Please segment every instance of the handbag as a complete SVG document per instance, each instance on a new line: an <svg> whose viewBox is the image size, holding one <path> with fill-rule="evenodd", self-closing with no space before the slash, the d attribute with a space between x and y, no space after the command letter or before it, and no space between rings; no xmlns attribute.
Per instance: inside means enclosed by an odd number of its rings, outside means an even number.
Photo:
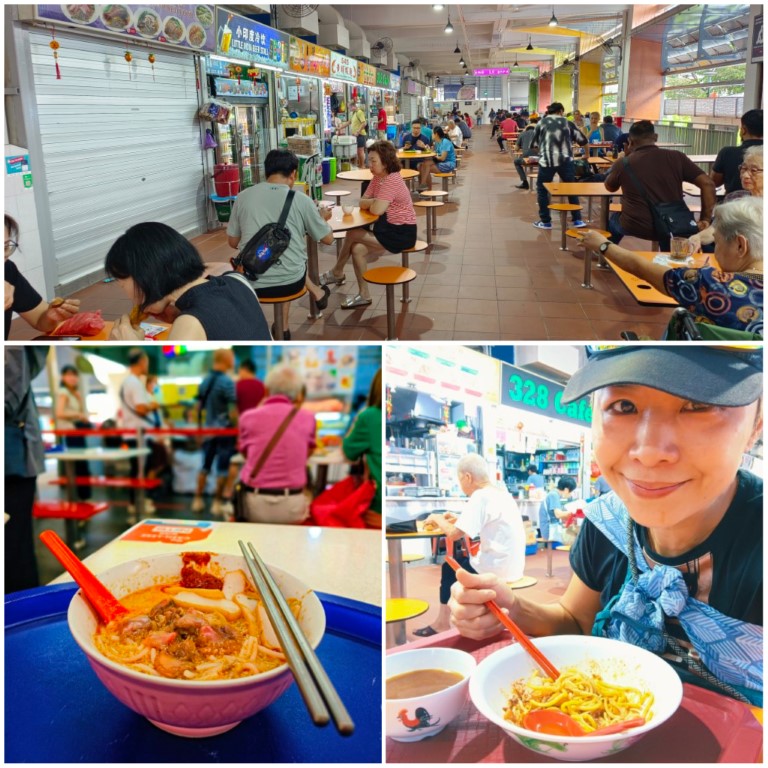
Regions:
<svg viewBox="0 0 768 768"><path fill-rule="evenodd" d="M294 406L282 422L273 436L265 447L255 465L250 478L253 483L278 442L299 410L299 406ZM239 481L235 490L234 498L235 516L235 521L240 522L246 522L244 498L245 494L249 492L242 481Z"/></svg>
<svg viewBox="0 0 768 768"><path fill-rule="evenodd" d="M359 528L366 528L363 518L365 512L369 509L376 490L375 483L369 478L361 482L354 476L350 475L335 484L317 496L310 506L310 512L315 525L336 527Z"/></svg>
<svg viewBox="0 0 768 768"><path fill-rule="evenodd" d="M643 186L632 169L629 160L625 156L623 163L631 178L634 185L643 196L650 210L653 223L654 232L661 239L667 239L673 236L688 237L696 233L698 229L693 214L682 199L671 202L652 202L648 196Z"/></svg>

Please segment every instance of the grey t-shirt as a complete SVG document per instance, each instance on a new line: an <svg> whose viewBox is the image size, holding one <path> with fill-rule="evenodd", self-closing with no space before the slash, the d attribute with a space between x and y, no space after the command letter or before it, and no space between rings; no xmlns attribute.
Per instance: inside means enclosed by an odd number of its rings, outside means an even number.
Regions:
<svg viewBox="0 0 768 768"><path fill-rule="evenodd" d="M297 189L285 224L291 233L291 242L278 263L272 266L252 284L258 289L291 284L301 279L307 266L306 234L318 241L330 233L330 225L322 218L313 201L302 192ZM278 221L289 189L288 185L263 182L241 192L235 201L227 231L228 236L240 237L240 249L264 226Z"/></svg>

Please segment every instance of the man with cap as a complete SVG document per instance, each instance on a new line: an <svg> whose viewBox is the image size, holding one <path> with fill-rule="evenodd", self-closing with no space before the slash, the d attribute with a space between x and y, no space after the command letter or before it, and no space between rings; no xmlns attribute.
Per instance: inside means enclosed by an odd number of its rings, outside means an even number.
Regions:
<svg viewBox="0 0 768 768"><path fill-rule="evenodd" d="M491 574L474 575L459 570L449 603L452 624L465 636L483 640L497 634L502 627L484 605L494 598L528 634L592 634L621 640L650 650L671 663L683 680L762 707L762 479L741 468L742 457L762 434L762 348L669 345L665 346L626 346L589 350L587 362L569 381L562 399L565 404L591 396L593 449L598 466L613 490L587 505L584 522L569 559L574 573L565 594L554 603L539 604L516 595Z"/></svg>

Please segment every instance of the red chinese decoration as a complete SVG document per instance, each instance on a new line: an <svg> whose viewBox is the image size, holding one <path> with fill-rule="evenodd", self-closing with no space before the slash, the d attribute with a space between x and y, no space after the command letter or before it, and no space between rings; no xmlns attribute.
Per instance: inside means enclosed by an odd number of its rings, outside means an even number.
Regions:
<svg viewBox="0 0 768 768"><path fill-rule="evenodd" d="M155 79L154 64L156 60L156 58L154 54L150 53L148 56L148 60L151 65L152 71L153 81L155 81Z"/></svg>
<svg viewBox="0 0 768 768"><path fill-rule="evenodd" d="M247 73L248 77L255 83L258 78L260 74L259 69L255 68L248 68Z"/></svg>
<svg viewBox="0 0 768 768"><path fill-rule="evenodd" d="M128 69L129 79L132 79L130 64L132 60L132 53L128 51L125 51L124 56L125 59L128 64Z"/></svg>
<svg viewBox="0 0 768 768"><path fill-rule="evenodd" d="M300 97L301 79L297 77L295 81L297 88L297 102L300 103Z"/></svg>
<svg viewBox="0 0 768 768"><path fill-rule="evenodd" d="M55 33L52 27L52 39L48 46L52 49L55 65L56 79L61 79L61 74L59 65L58 60L58 50L60 47L60 43L55 40Z"/></svg>
<svg viewBox="0 0 768 768"><path fill-rule="evenodd" d="M239 83L240 85L243 68L238 65L229 65L229 74L230 78L237 78L238 85Z"/></svg>

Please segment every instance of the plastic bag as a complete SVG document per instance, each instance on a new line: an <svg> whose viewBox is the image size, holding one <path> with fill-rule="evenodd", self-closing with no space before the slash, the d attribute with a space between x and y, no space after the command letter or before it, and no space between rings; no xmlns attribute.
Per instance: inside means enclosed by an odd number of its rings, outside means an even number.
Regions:
<svg viewBox="0 0 768 768"><path fill-rule="evenodd" d="M344 527L351 528L364 528L363 516L368 509L375 494L375 483L371 481L364 481L359 484L355 477L350 476L340 481L317 496L311 504L310 511L315 524L322 526Z"/></svg>
<svg viewBox="0 0 768 768"><path fill-rule="evenodd" d="M102 317L101 310L90 312L80 312L62 323L52 334L58 336L94 336L100 333L105 327L105 322Z"/></svg>
<svg viewBox="0 0 768 768"><path fill-rule="evenodd" d="M215 99L207 101L199 110L198 115L201 119L224 124L228 123L230 118L232 108L230 104L220 100Z"/></svg>

